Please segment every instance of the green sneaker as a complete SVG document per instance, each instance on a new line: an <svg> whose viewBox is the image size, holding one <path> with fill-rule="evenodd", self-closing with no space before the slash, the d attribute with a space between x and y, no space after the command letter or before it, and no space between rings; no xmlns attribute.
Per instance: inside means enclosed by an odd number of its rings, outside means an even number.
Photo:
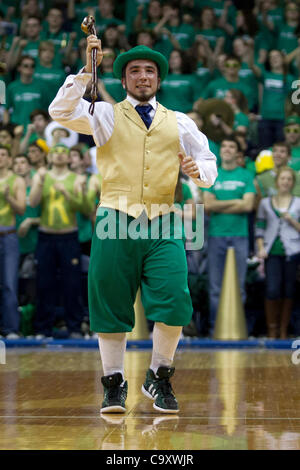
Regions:
<svg viewBox="0 0 300 470"><path fill-rule="evenodd" d="M179 410L178 403L174 394L169 378L174 374L175 368L161 367L158 368L156 375L151 369L148 369L146 376L146 379L142 387L142 391L144 395L153 400L156 400L153 406L155 409L164 413L178 413Z"/></svg>
<svg viewBox="0 0 300 470"><path fill-rule="evenodd" d="M122 373L117 373L112 375L102 377L101 379L104 389L104 399L102 403L101 413L122 413L126 411L125 404L126 399L127 395L128 386L127 381L123 381Z"/></svg>

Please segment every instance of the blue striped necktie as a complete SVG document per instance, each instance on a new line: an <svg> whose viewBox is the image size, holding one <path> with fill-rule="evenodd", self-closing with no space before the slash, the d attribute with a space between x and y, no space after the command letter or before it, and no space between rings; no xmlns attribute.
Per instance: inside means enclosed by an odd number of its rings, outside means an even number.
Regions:
<svg viewBox="0 0 300 470"><path fill-rule="evenodd" d="M146 104L148 105L137 105L135 108L138 113L145 124L147 128L149 128L152 122L152 118L150 117L150 113L153 108L150 104Z"/></svg>

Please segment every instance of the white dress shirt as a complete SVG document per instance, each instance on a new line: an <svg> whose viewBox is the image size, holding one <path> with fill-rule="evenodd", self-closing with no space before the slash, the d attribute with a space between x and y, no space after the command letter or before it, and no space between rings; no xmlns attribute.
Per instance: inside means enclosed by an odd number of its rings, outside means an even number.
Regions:
<svg viewBox="0 0 300 470"><path fill-rule="evenodd" d="M70 129L83 134L93 135L96 146L100 147L106 143L112 135L114 127L114 113L112 104L104 102L96 102L93 117L88 111L90 103L82 98L85 92L86 87L92 76L90 73L82 73L80 72L76 75L69 75L53 100L49 108L49 113L52 119ZM210 187L214 182L217 176L216 156L209 149L207 138L197 127L193 120L181 112L175 112L177 120L179 133L180 145L185 154L192 157L198 166L200 178L192 179L199 187ZM154 96L149 102L154 109L150 111L150 115L153 120L157 107L157 102ZM132 97L127 95L127 99L134 107L140 103Z"/></svg>

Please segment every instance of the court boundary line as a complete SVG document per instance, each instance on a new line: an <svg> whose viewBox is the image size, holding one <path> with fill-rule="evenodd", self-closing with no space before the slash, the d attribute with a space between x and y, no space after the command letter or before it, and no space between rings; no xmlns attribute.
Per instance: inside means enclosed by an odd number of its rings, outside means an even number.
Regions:
<svg viewBox="0 0 300 470"><path fill-rule="evenodd" d="M189 419L196 420L194 419L202 420L218 420L222 419L235 420L290 420L294 421L296 420L300 420L300 417L293 418L287 417L228 417L224 416L216 417L210 417L184 416L176 415L181 420L185 419ZM22 415L0 415L0 419L8 418L11 419L15 418L32 419L98 419L102 416L67 416L44 416ZM119 415L113 414L114 417L130 419L154 419L158 417L163 418L169 416L171 415L165 415L133 416Z"/></svg>

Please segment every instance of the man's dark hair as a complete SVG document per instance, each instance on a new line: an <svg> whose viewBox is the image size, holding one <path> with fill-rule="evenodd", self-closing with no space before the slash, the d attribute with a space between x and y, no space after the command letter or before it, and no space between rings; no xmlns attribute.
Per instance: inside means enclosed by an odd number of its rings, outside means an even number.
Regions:
<svg viewBox="0 0 300 470"><path fill-rule="evenodd" d="M22 56L21 55L21 59L20 57L18 64L18 67L21 66L24 60L29 60L29 59L33 62L34 68L35 66L35 61L33 57L31 55L27 54Z"/></svg>
<svg viewBox="0 0 300 470"><path fill-rule="evenodd" d="M15 156L13 160L13 163L15 163L16 159L21 158L25 158L29 165L31 165L31 163L28 156L25 154L19 154Z"/></svg>
<svg viewBox="0 0 300 470"><path fill-rule="evenodd" d="M84 156L83 154L82 147L81 145L75 145L70 148L70 152L72 151L76 151L79 155L81 160L83 160Z"/></svg>
<svg viewBox="0 0 300 470"><path fill-rule="evenodd" d="M38 20L41 25L42 23L42 18L40 16L36 15L30 15L27 19L27 21L31 19L33 19Z"/></svg>
<svg viewBox="0 0 300 470"><path fill-rule="evenodd" d="M3 131L4 130L9 133L12 138L14 138L14 128L15 126L13 124L9 123L6 125L0 125L0 131Z"/></svg>
<svg viewBox="0 0 300 470"><path fill-rule="evenodd" d="M240 144L238 140L233 137L229 136L227 137L222 139L221 144L222 146L222 143L226 141L233 142L236 144L237 150L238 152L242 152L242 149Z"/></svg>
<svg viewBox="0 0 300 470"><path fill-rule="evenodd" d="M37 142L38 141L33 141L35 142L31 142L28 146L28 150L30 147L34 147L37 148L40 152L45 153L45 152Z"/></svg>
<svg viewBox="0 0 300 470"><path fill-rule="evenodd" d="M289 156L291 152L290 146L285 142L275 142L272 147L272 148L277 147L285 147L288 153Z"/></svg>
<svg viewBox="0 0 300 470"><path fill-rule="evenodd" d="M47 111L46 111L42 109L34 109L30 114L30 121L33 122L34 118L39 115L42 115L45 119L46 121L50 121L50 117Z"/></svg>
<svg viewBox="0 0 300 470"><path fill-rule="evenodd" d="M229 54L231 55L227 55L225 62L230 61L228 60L233 61L237 61L240 65L241 63L241 62L240 58L233 54Z"/></svg>

